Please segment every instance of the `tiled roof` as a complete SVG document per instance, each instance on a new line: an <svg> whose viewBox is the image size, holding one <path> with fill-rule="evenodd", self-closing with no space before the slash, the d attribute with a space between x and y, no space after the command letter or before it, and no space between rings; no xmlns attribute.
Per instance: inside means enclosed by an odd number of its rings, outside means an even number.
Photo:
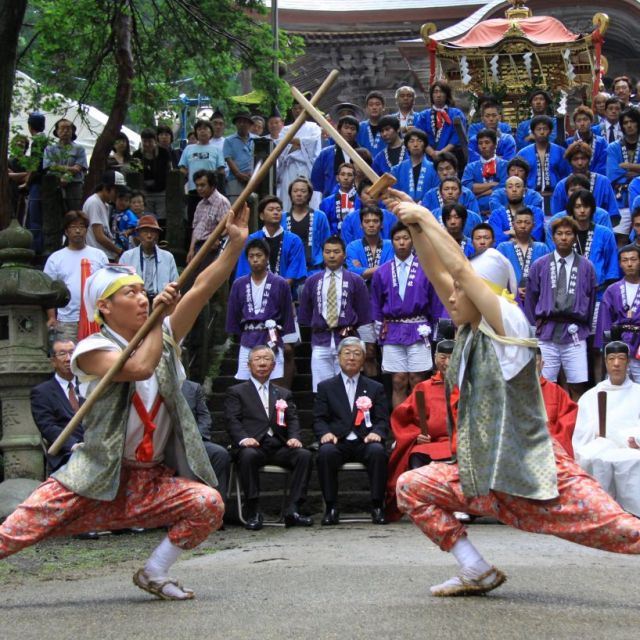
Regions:
<svg viewBox="0 0 640 640"><path fill-rule="evenodd" d="M278 8L283 10L313 12L341 12L394 11L412 9L420 9L457 6L462 7L475 7L487 4L486 1L480 0L323 0L319 3L315 3L310 0L278 0ZM268 7L272 6L270 0L264 0L264 4Z"/></svg>
<svg viewBox="0 0 640 640"><path fill-rule="evenodd" d="M487 15L493 12L499 5L503 4L503 0L493 0L481 4L485 5L478 9L464 20L447 28L432 34L430 37L439 42L451 40L464 34L477 24ZM421 37L413 40L405 41L406 42L423 42Z"/></svg>

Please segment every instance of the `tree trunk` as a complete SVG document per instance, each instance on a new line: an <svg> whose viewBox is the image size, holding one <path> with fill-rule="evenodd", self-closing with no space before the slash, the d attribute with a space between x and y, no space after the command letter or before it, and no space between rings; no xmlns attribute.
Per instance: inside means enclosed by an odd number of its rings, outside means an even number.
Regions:
<svg viewBox="0 0 640 640"><path fill-rule="evenodd" d="M8 224L12 215L8 175L9 121L13 89L15 77L18 38L22 25L27 4L27 0L0 0L0 41L2 45L2 54L0 58L0 228L4 229Z"/></svg>
<svg viewBox="0 0 640 640"><path fill-rule="evenodd" d="M107 122L102 132L97 139L92 154L87 177L84 186L85 196L91 195L106 169L106 163L116 136L120 131L127 115L134 73L133 59L131 46L132 30L129 1L117 7L113 22L113 29L115 45L114 55L118 73L115 98L109 114Z"/></svg>

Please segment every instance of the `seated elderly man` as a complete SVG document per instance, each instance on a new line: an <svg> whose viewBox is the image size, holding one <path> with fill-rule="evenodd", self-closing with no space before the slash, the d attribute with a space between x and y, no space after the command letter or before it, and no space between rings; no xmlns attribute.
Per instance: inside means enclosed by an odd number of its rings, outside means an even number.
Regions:
<svg viewBox="0 0 640 640"><path fill-rule="evenodd" d="M364 364L366 351L365 343L356 337L349 337L342 340L338 346L338 360L341 370L339 374L319 383L314 408L314 432L320 443L317 459L318 474L326 508L321 525L335 525L339 523L339 514L337 506L338 483L337 478L338 470L344 463L355 461L365 464L369 476L372 508L371 515L373 524L386 524L383 508L387 471L387 454L383 443L389 432L389 409L383 385L360 374Z"/></svg>
<svg viewBox="0 0 640 640"><path fill-rule="evenodd" d="M72 340L55 339L51 348L51 362L54 373L53 377L33 388L30 395L32 416L37 427L45 441L49 444L53 443L79 408L79 397L77 379L72 372L70 364L75 345ZM55 455L47 454L48 471L51 473L65 465L72 453L83 440L83 429L80 425L64 444L59 453Z"/></svg>
<svg viewBox="0 0 640 640"><path fill-rule="evenodd" d="M225 419L233 444L238 449L237 468L245 497L247 516L246 529L256 531L263 527L263 518L259 503L260 490L259 481L259 469L266 464L274 464L291 469L291 481L289 491L289 504L284 518L285 526L312 526L312 518L299 514L299 506L306 498L307 488L311 470L312 454L301 443L301 432L295 405L290 391L271 383L269 379L277 361L272 349L265 345L257 345L250 350L248 360L250 379L229 388L224 402Z"/></svg>
<svg viewBox="0 0 640 640"><path fill-rule="evenodd" d="M605 362L608 378L584 394L578 402L578 413L572 442L577 462L600 482L604 489L628 512L640 517L640 385L631 381L627 376L629 361L629 347L624 342L614 341L605 346ZM598 396L600 392L606 392L606 425L599 425Z"/></svg>

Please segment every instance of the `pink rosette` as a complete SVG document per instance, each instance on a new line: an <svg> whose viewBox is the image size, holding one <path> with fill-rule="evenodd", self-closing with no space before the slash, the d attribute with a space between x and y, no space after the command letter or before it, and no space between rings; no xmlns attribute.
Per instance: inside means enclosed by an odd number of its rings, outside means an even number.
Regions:
<svg viewBox="0 0 640 640"><path fill-rule="evenodd" d="M288 406L287 402L283 399L278 399L275 404L276 414L276 419L277 425L286 428L285 416L285 412Z"/></svg>
<svg viewBox="0 0 640 640"><path fill-rule="evenodd" d="M355 400L355 405L358 410L355 423L357 427L364 421L367 428L372 428L372 424L370 416L370 410L372 406L372 400L367 396L360 396Z"/></svg>

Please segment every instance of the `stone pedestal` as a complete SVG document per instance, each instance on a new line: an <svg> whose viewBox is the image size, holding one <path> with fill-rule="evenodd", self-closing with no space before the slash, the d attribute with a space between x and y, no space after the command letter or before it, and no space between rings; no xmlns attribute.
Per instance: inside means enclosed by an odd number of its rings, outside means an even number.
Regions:
<svg viewBox="0 0 640 640"><path fill-rule="evenodd" d="M46 318L42 308L24 305L7 307L0 305L0 396L2 421L0 447L3 453L5 479L18 478L43 479L44 468L40 434L31 416L30 403L30 391L32 387L46 380L51 374L51 367L47 357L47 337Z"/></svg>
<svg viewBox="0 0 640 640"><path fill-rule="evenodd" d="M44 273L28 265L35 255L31 249L32 235L18 224L16 220L12 220L8 228L0 232L0 401L1 405L0 450L3 456L5 480L21 478L42 479L44 475L44 461L40 435L31 416L30 405L30 392L33 386L42 382L51 375L51 366L48 357L48 338L45 309L65 306L69 300L69 293L64 283L52 280ZM6 493L0 484L0 498Z"/></svg>

